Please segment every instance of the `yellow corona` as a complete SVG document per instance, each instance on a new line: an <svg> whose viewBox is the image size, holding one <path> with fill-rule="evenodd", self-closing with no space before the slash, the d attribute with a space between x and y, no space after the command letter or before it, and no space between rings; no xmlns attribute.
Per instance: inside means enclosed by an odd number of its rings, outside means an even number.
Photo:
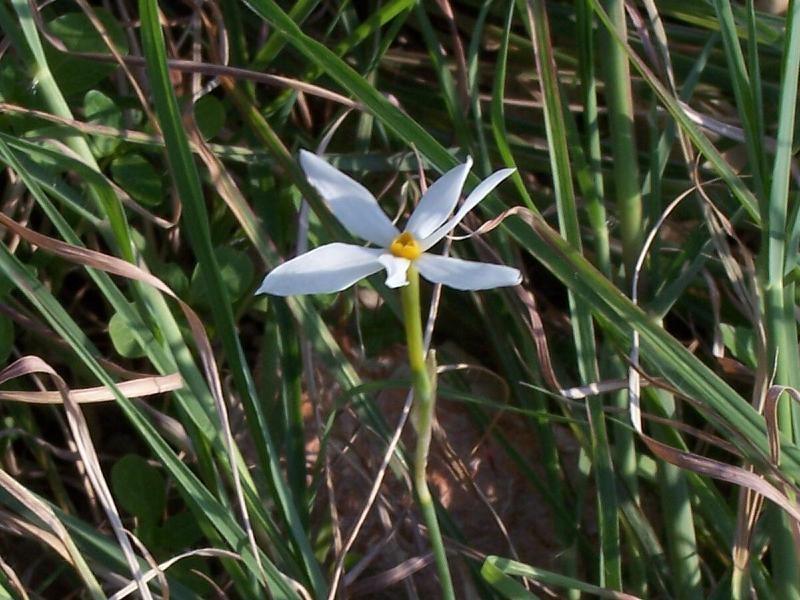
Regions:
<svg viewBox="0 0 800 600"><path fill-rule="evenodd" d="M392 255L400 258L404 258L409 260L413 260L417 258L422 254L422 250L419 244L412 234L406 231L402 233L396 238L392 242L389 249Z"/></svg>

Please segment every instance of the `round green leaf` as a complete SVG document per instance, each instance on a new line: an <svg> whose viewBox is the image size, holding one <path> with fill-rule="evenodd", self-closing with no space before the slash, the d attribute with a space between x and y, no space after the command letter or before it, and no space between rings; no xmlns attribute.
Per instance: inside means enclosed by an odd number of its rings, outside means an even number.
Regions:
<svg viewBox="0 0 800 600"><path fill-rule="evenodd" d="M149 162L139 154L130 154L114 159L110 166L113 179L138 202L149 207L154 207L160 204L163 198L163 188L161 178Z"/></svg>
<svg viewBox="0 0 800 600"><path fill-rule="evenodd" d="M198 100L194 105L194 114L197 125L204 139L208 140L216 135L223 127L226 118L224 106L216 97L209 95L205 95Z"/></svg>
<svg viewBox="0 0 800 600"><path fill-rule="evenodd" d="M127 511L139 519L141 525L152 525L159 521L166 505L165 484L164 478L158 469L152 466L144 459L138 455L128 454L115 463L111 472L111 484L118 503Z"/></svg>
<svg viewBox="0 0 800 600"><path fill-rule="evenodd" d="M188 511L183 511L167 518L161 527L156 530L156 539L158 547L169 554L177 553L191 547L199 542L202 538L203 534L194 515Z"/></svg>
<svg viewBox="0 0 800 600"><path fill-rule="evenodd" d="M228 247L217 247L215 252L222 279L231 301L235 301L242 297L249 289L252 283L254 275L254 267L251 260L244 252ZM205 283L197 266L193 272L191 284L191 297L197 302L202 303L207 296L205 289Z"/></svg>
<svg viewBox="0 0 800 600"><path fill-rule="evenodd" d="M120 313L115 313L110 319L108 328L112 343L117 353L126 358L138 358L146 355L134 334L134 330L128 326L128 324Z"/></svg>
<svg viewBox="0 0 800 600"><path fill-rule="evenodd" d="M122 128L122 112L112 99L98 90L91 90L84 96L84 115L87 122L117 128ZM95 156L100 157L110 156L119 145L121 139L105 136L93 136L90 140L90 145Z"/></svg>
<svg viewBox="0 0 800 600"><path fill-rule="evenodd" d="M50 68L63 94L67 96L83 92L94 87L117 68L116 64L84 59L66 54L47 44L45 50ZM48 22L48 29L63 42L67 49L74 52L89 52L110 54L108 48L94 26L83 12L69 12ZM110 12L96 7L95 11L118 51L124 55L128 54L128 41L123 29Z"/></svg>
<svg viewBox="0 0 800 600"><path fill-rule="evenodd" d="M171 288L173 292L179 296L184 296L189 288L189 281L187 276L179 265L172 263L160 263L154 262L151 268L153 274L160 279Z"/></svg>

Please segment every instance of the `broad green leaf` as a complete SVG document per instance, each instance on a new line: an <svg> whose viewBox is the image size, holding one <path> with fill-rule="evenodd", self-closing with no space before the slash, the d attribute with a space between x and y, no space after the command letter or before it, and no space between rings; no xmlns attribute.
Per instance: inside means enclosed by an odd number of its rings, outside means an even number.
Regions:
<svg viewBox="0 0 800 600"><path fill-rule="evenodd" d="M194 114L196 123L204 139L208 140L218 134L224 125L226 117L224 105L216 97L209 95L205 95L194 104Z"/></svg>
<svg viewBox="0 0 800 600"><path fill-rule="evenodd" d="M111 482L115 497L120 506L139 519L141 523L152 525L160 520L166 505L165 484L164 478L160 471L151 465L143 458L134 454L127 454L115 463L111 472Z"/></svg>
<svg viewBox="0 0 800 600"><path fill-rule="evenodd" d="M735 358L744 364L755 369L758 361L756 351L756 338L754 332L750 328L722 323L720 327L724 344Z"/></svg>
<svg viewBox="0 0 800 600"><path fill-rule="evenodd" d="M84 117L87 122L117 128L122 128L122 111L110 97L97 90L90 90L84 97ZM120 140L116 138L103 136L96 136L90 140L90 147L97 158L109 156L119 147Z"/></svg>
<svg viewBox="0 0 800 600"><path fill-rule="evenodd" d="M236 249L225 246L215 248L215 253L222 281L232 301L238 300L250 289L254 275L254 268L251 260L246 254ZM204 303L208 297L204 280L198 266L193 273L191 281L191 296L196 302Z"/></svg>
<svg viewBox="0 0 800 600"><path fill-rule="evenodd" d="M111 164L111 172L115 181L138 202L148 207L155 207L162 202L164 194L161 177L147 160L139 154L130 154L115 159Z"/></svg>
<svg viewBox="0 0 800 600"><path fill-rule="evenodd" d="M83 12L70 12L62 15L52 20L48 24L51 33L58 37L67 49L72 52L108 52L108 49L101 36L89 19ZM127 39L122 28L111 13L104 9L95 9L95 12L118 51L122 53L127 53L128 49Z"/></svg>
<svg viewBox="0 0 800 600"><path fill-rule="evenodd" d="M180 297L185 296L189 289L189 280L183 269L178 265L174 263L160 263L153 259L151 266L152 273L163 281L167 285L171 288L173 292Z"/></svg>
<svg viewBox="0 0 800 600"><path fill-rule="evenodd" d="M88 90L104 79L117 68L115 64L86 59L66 54L48 44L45 51L50 69L63 95L68 96ZM87 52L110 54L107 46L87 16L81 12L70 12L51 20L47 25L51 33L60 39L70 52ZM118 51L125 56L128 52L127 38L122 28L108 11L96 7L95 11Z"/></svg>
<svg viewBox="0 0 800 600"><path fill-rule="evenodd" d="M147 355L137 340L137 335L140 336L147 332L135 332L129 325L125 317L120 313L116 311L109 321L108 330L113 345L118 354L127 358L138 358Z"/></svg>
<svg viewBox="0 0 800 600"><path fill-rule="evenodd" d="M185 511L176 514L165 519L163 523L156 531L156 539L158 547L166 553L173 554L187 549L198 543L203 537L203 532L199 529L197 520L191 512Z"/></svg>

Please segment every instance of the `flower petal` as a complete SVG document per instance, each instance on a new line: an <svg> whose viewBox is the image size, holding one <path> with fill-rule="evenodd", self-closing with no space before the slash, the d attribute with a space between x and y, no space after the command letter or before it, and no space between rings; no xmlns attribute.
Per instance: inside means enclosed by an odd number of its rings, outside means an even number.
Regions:
<svg viewBox="0 0 800 600"><path fill-rule="evenodd" d="M382 266L378 259L383 250L367 248L341 243L331 243L320 247L301 255L278 266L269 273L256 293L266 293L282 296L335 292L345 289L361 279L380 270Z"/></svg>
<svg viewBox="0 0 800 600"><path fill-rule="evenodd" d="M300 163L308 180L325 200L334 215L351 234L380 246L387 247L396 236L400 233L381 209L373 195L363 186L311 152L300 150Z"/></svg>
<svg viewBox="0 0 800 600"><path fill-rule="evenodd" d="M389 254L384 254L379 257L379 262L383 265L387 272L387 278L385 282L388 287L393 288L402 287L409 284L406 276L411 260Z"/></svg>
<svg viewBox="0 0 800 600"><path fill-rule="evenodd" d="M515 171L512 167L495 172L480 183L467 197L462 205L453 217L427 237L420 240L420 245L424 251L433 246L455 228L462 219L498 185Z"/></svg>
<svg viewBox="0 0 800 600"><path fill-rule="evenodd" d="M472 166L472 160L469 156L466 162L450 170L434 182L421 199L418 205L410 217L406 225L406 231L410 232L417 240L424 239L443 223L452 212L461 194L462 188Z"/></svg>
<svg viewBox="0 0 800 600"><path fill-rule="evenodd" d="M477 290L516 285L520 283L522 278L519 270L507 266L459 259L431 254L424 254L415 261L415 266L424 278L435 283L440 283L459 290Z"/></svg>

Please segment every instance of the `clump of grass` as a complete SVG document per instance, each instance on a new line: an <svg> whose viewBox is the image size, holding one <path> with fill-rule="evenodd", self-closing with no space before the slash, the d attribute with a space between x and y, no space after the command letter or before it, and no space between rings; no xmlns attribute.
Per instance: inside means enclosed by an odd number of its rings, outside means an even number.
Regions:
<svg viewBox="0 0 800 600"><path fill-rule="evenodd" d="M264 272L307 248L348 238L296 162L299 148L318 148L337 168L358 176L391 215L409 214L426 182L472 155L477 168L466 190L500 167L516 167L512 182L485 200L454 255L517 266L526 276L519 288L465 295L432 290L428 339L438 351L438 406L429 479L457 596L514 597L593 594L612 597L795 597L798 593L796 475L798 468L796 281L799 233L794 155L800 10L791 2L783 14L760 13L752 3L602 2L390 2L362 5L297 2L288 12L270 0L160 7L155 1L34 5L16 0L0 7L0 161L5 165L0 253L0 395L3 420L0 508L0 588L9 598L143 595L331 598L351 594L433 596L439 593L423 520L413 505L412 463L401 396L409 387L397 294L375 276L338 295L269 299L252 295Z"/></svg>

